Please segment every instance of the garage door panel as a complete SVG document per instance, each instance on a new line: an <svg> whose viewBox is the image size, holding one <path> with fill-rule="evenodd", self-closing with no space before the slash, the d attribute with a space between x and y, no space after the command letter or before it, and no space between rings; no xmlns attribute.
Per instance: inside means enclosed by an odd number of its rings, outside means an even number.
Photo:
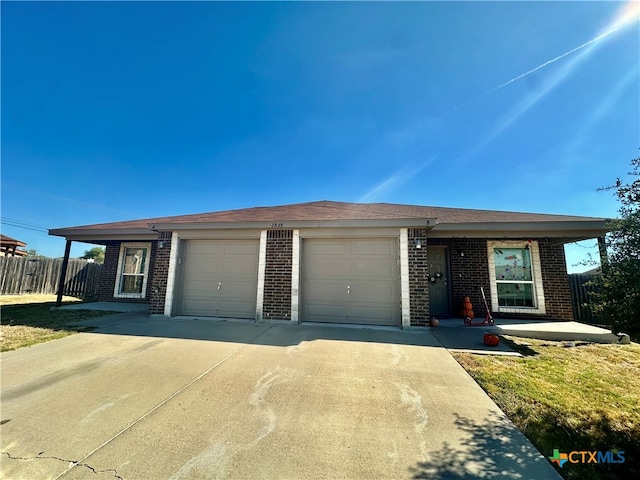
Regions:
<svg viewBox="0 0 640 480"><path fill-rule="evenodd" d="M304 321L370 324L379 325L398 325L400 317L398 259L397 250L397 239L350 240L346 239L337 240L312 239L303 241L302 258L303 272L302 285L302 317Z"/></svg>
<svg viewBox="0 0 640 480"><path fill-rule="evenodd" d="M353 323L361 323L365 322L370 324L385 325L389 325L389 322L393 321L394 317L394 313L392 308L387 306L386 307L362 306L355 306L351 307L349 316Z"/></svg>
<svg viewBox="0 0 640 480"><path fill-rule="evenodd" d="M196 279L192 280L190 279L184 282L183 287L184 292L187 292L183 296L184 298L204 296L210 296L216 291L216 287L217 283L213 277L209 279Z"/></svg>
<svg viewBox="0 0 640 480"><path fill-rule="evenodd" d="M256 271L256 264L250 259L243 258L235 259L230 259L220 262L220 267L218 267L218 271L222 273L221 279L239 277L244 278L249 275L253 275Z"/></svg>
<svg viewBox="0 0 640 480"><path fill-rule="evenodd" d="M378 242L374 241L372 242L354 242L351 246L351 251L352 255L357 256L361 255L368 256L373 256L377 255L386 256L392 255L394 252L394 246L388 242L383 241Z"/></svg>
<svg viewBox="0 0 640 480"><path fill-rule="evenodd" d="M185 308L184 306L181 313L183 315L198 315L205 311L215 311L216 309L217 301L210 298L196 298L192 297L187 300Z"/></svg>
<svg viewBox="0 0 640 480"><path fill-rule="evenodd" d="M228 242L223 244L223 250L225 255L258 255L259 247L257 243L246 243Z"/></svg>
<svg viewBox="0 0 640 480"><path fill-rule="evenodd" d="M354 277L367 277L376 276L384 278L388 278L393 275L396 269L395 266L390 264L388 260L375 260L371 261L355 261L351 263L351 272Z"/></svg>
<svg viewBox="0 0 640 480"><path fill-rule="evenodd" d="M185 315L213 316L239 318L255 318L257 287L258 255L259 246L257 241L203 240L186 241L183 265L181 299L178 313Z"/></svg>
<svg viewBox="0 0 640 480"><path fill-rule="evenodd" d="M347 263L333 260L319 261L311 262L309 265L305 265L305 271L313 278L333 278L336 276L342 277L347 276L350 271L350 265Z"/></svg>
<svg viewBox="0 0 640 480"><path fill-rule="evenodd" d="M219 293L225 297L234 298L242 298L247 296L256 294L256 288L254 284L244 281L240 280L227 280L221 283L221 287Z"/></svg>
<svg viewBox="0 0 640 480"><path fill-rule="evenodd" d="M203 241L190 241L187 248L187 254L199 255L214 256L219 254L222 247L222 245L218 244L212 244L211 242Z"/></svg>
<svg viewBox="0 0 640 480"><path fill-rule="evenodd" d="M342 323L348 318L348 307L344 305L309 304L307 307L308 314L311 318L316 319L311 321L320 321ZM322 320L316 320L318 319L324 319Z"/></svg>
<svg viewBox="0 0 640 480"><path fill-rule="evenodd" d="M307 252L310 256L315 257L325 255L333 256L338 255L343 255L347 253L347 246L343 242L323 241L322 242L310 243L307 246Z"/></svg>
<svg viewBox="0 0 640 480"><path fill-rule="evenodd" d="M222 317L239 318L251 318L254 316L255 308L245 302L241 301L226 300L222 300L219 305L218 311L216 316Z"/></svg>
<svg viewBox="0 0 640 480"><path fill-rule="evenodd" d="M337 301L341 296L346 295L346 285L342 285L332 282L314 281L312 282L308 282L305 286L305 292L308 296L309 299L336 300Z"/></svg>
<svg viewBox="0 0 640 480"><path fill-rule="evenodd" d="M373 281L371 282L354 283L351 287L349 296L354 300L371 303L375 305L386 304L394 301L397 297L397 290L386 282L377 282Z"/></svg>

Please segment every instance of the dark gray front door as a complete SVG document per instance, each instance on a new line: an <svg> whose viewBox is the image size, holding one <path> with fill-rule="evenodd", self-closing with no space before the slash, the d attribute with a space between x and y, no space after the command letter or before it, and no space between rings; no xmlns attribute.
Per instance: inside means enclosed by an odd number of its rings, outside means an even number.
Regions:
<svg viewBox="0 0 640 480"><path fill-rule="evenodd" d="M430 308L429 310L431 315L450 315L449 282L447 255L446 247L434 246L428 246L428 258L430 277L430 285L429 294Z"/></svg>

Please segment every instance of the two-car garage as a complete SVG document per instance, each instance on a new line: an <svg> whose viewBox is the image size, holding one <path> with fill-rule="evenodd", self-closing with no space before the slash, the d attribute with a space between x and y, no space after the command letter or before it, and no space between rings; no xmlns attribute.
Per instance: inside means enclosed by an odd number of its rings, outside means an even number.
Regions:
<svg viewBox="0 0 640 480"><path fill-rule="evenodd" d="M306 238L301 241L299 262L300 266L300 305L299 318L305 322L325 322L399 326L400 312L398 238L334 239L320 239ZM259 280L260 244L258 240L184 240L180 257L181 264L176 314L188 316L205 316L254 319L257 309L257 297Z"/></svg>

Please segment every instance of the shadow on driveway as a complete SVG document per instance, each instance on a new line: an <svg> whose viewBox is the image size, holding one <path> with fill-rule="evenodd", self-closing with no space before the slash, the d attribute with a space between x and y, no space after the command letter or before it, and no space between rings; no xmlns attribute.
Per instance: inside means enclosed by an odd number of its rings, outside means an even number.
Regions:
<svg viewBox="0 0 640 480"><path fill-rule="evenodd" d="M465 436L464 447L454 446L447 442L438 450L430 453L430 460L418 464L411 472L414 479L434 478L452 480L474 480L480 478L527 478L539 468L550 474L549 464L512 424L506 417L493 413L479 422L453 412L455 428Z"/></svg>
<svg viewBox="0 0 640 480"><path fill-rule="evenodd" d="M326 324L290 324L283 322L256 322L249 320L235 320L150 317L133 312L90 319L81 323L86 327L91 327L91 333L194 340L215 341L287 347L297 345L303 342L321 339L328 340L442 347L443 346L428 329L404 330L391 327L375 327Z"/></svg>

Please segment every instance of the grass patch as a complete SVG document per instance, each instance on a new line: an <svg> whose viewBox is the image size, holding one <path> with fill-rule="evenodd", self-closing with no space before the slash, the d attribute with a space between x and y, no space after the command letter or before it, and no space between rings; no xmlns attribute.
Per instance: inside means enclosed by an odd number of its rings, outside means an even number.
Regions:
<svg viewBox="0 0 640 480"><path fill-rule="evenodd" d="M507 341L526 356L521 358L506 356L484 356L465 353L452 353L459 362L538 449L545 457L552 456L554 448L564 453L583 450L594 451L621 450L625 452L625 464L566 464L558 471L565 479L599 479L640 478L640 344L621 345L579 344L572 348L564 348L561 343L511 337L505 337Z"/></svg>
<svg viewBox="0 0 640 480"><path fill-rule="evenodd" d="M29 294L27 295L6 295L0 296L0 351L6 351L32 345L67 336L82 331L86 331L90 328L77 325L78 322L91 318L103 316L114 312L83 310L50 310L55 305L56 295L43 295ZM68 304L81 301L73 297L63 297L63 303Z"/></svg>

